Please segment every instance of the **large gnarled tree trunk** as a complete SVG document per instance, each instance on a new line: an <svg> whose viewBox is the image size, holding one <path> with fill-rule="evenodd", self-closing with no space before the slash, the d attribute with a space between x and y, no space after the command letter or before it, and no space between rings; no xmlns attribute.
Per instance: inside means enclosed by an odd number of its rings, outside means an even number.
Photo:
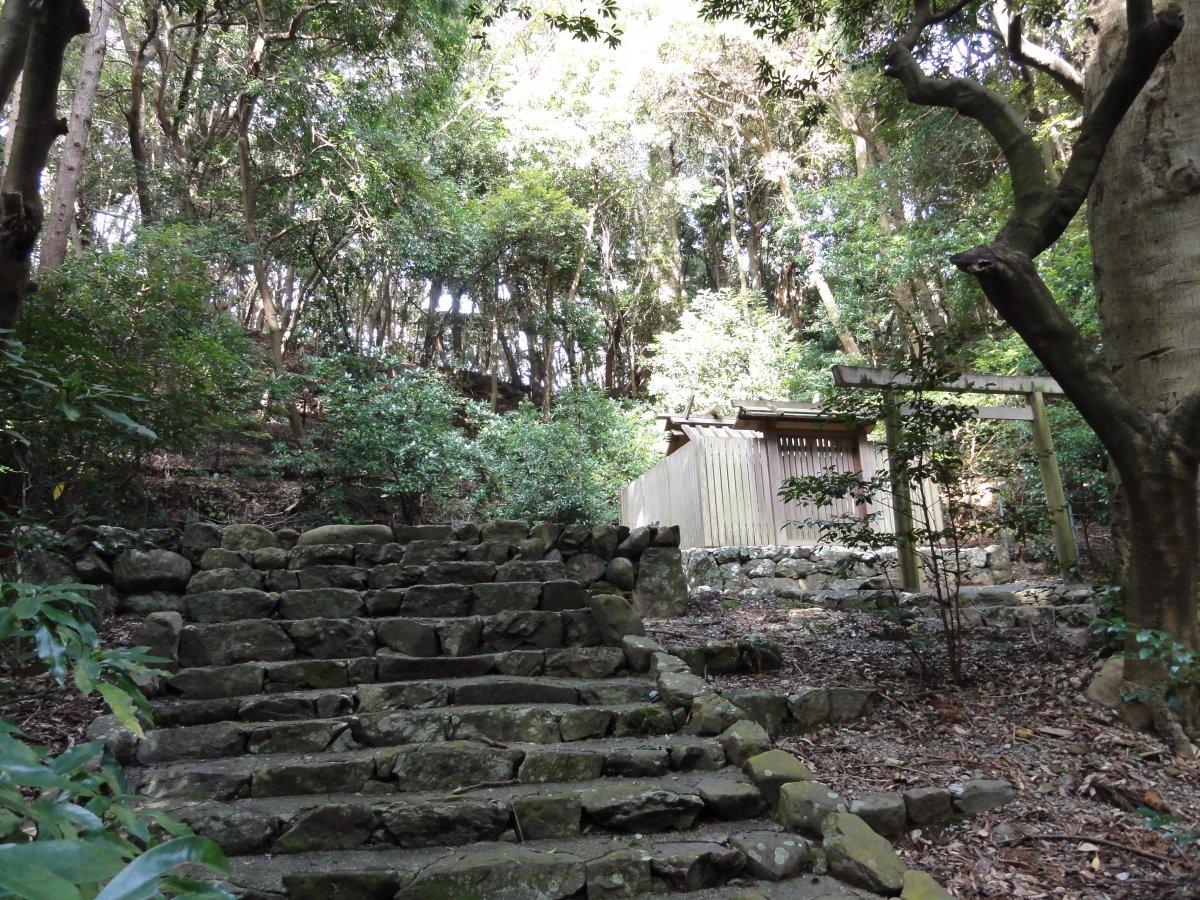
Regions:
<svg viewBox="0 0 1200 900"><path fill-rule="evenodd" d="M1182 4L1186 25L1113 134L1089 197L1088 216L1093 248L1095 283L1106 357L1117 380L1136 403L1159 417L1166 416L1200 387L1200 161L1200 0L1187 0ZM1165 447L1160 471L1150 471L1130 482L1122 473L1123 535L1128 582L1127 615L1142 626L1166 630L1194 647L1198 645L1196 612L1200 538L1194 514L1197 501L1196 469L1173 460L1175 455ZM1095 3L1090 20L1096 29L1092 56L1085 74L1085 100L1089 108L1096 106L1119 66L1128 31L1122 2ZM1138 677L1136 658L1126 662L1126 676ZM1156 596L1173 599L1159 605Z"/></svg>
<svg viewBox="0 0 1200 900"><path fill-rule="evenodd" d="M1146 320L1155 314L1145 290L1157 290L1164 329L1179 328L1180 317L1196 314L1186 295L1163 296L1166 275L1147 274L1142 282L1124 282L1125 296L1105 299L1109 316L1120 309L1127 342L1112 365L1092 349L1051 295L1032 260L1059 238L1096 182L1107 152L1133 152L1133 159L1110 158L1105 173L1147 160L1136 150L1140 134L1146 148L1171 146L1175 124L1146 115L1162 102L1153 88L1139 99L1146 85L1171 76L1172 68L1155 75L1160 59L1174 67L1188 48L1171 54L1184 23L1176 10L1155 11L1150 0L1128 0L1123 6L1125 35L1109 43L1104 68L1061 180L1050 173L1043 152L1015 109L1000 95L971 79L928 77L913 55L926 30L964 9L964 1L935 13L928 0L917 0L914 20L888 51L886 74L901 81L911 102L952 109L979 122L1003 151L1012 178L1012 214L992 243L955 255L955 265L974 276L996 310L1016 330L1060 384L1107 449L1128 495L1130 550L1125 588L1128 620L1136 629L1162 629L1188 648L1200 647L1196 605L1200 523L1196 486L1200 455L1200 386L1185 359L1195 359L1195 331L1159 331ZM1132 202L1137 208L1119 214L1134 231L1131 242L1111 246L1103 235L1096 251L1099 268L1174 270L1179 278L1194 277L1194 253L1141 258L1133 251L1146 245L1148 223L1130 222L1160 195L1152 192L1143 198L1110 197L1100 203ZM1180 754L1194 752L1157 693L1161 668L1152 662L1127 667L1126 674L1147 690L1147 706L1156 724ZM1183 366L1150 362L1178 350ZM1187 123L1178 127L1196 128L1194 108ZM1101 289L1111 291L1118 282L1108 281Z"/></svg>

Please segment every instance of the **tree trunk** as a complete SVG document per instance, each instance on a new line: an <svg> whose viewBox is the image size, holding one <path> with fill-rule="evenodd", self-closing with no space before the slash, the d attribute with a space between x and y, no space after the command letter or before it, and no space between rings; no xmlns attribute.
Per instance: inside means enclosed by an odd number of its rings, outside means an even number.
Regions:
<svg viewBox="0 0 1200 900"><path fill-rule="evenodd" d="M58 91L66 48L73 37L88 30L87 10L76 0L45 0L31 27L22 79L21 101L14 128L11 156L5 173L0 208L0 329L13 329L30 288L32 250L42 226L44 210L40 191L41 179L52 144L67 128L57 114Z"/></svg>
<svg viewBox="0 0 1200 900"><path fill-rule="evenodd" d="M285 346L286 322L280 313L270 280L264 249L257 225L257 184L254 178L249 135L257 98L245 95L238 100L238 152L243 212L243 236L252 251L252 267L258 298L262 308L263 324L267 333L268 349L274 375L278 379L286 375ZM305 435L304 421L295 403L289 399L286 406L293 437L299 439Z"/></svg>
<svg viewBox="0 0 1200 900"><path fill-rule="evenodd" d="M426 368L432 368L440 335L440 325L438 307L443 289L443 282L439 279L432 279L430 283L428 295L424 337L421 355L421 365Z"/></svg>
<svg viewBox="0 0 1200 900"><path fill-rule="evenodd" d="M1087 208L1092 241L1095 282L1106 358L1131 397L1148 409L1165 412L1200 383L1200 238L1200 0L1183 0L1185 28L1114 133L1097 176ZM1089 101L1094 102L1125 42L1124 3L1103 2L1093 12L1100 31L1086 77Z"/></svg>
<svg viewBox="0 0 1200 900"><path fill-rule="evenodd" d="M117 18L126 52L130 61L130 97L128 105L124 110L131 156L134 172L134 186L142 222L147 224L153 220L154 213L149 178L150 160L145 144L142 117L145 89L145 71L149 58L146 51L149 43L149 36L139 44L134 42L122 12L118 11Z"/></svg>
<svg viewBox="0 0 1200 900"><path fill-rule="evenodd" d="M738 216L733 191L733 187L729 159L726 153L724 163L724 175L725 195L729 220L729 232L732 254L738 273L740 290L744 293L748 290L748 275L745 261L743 259L738 234Z"/></svg>
<svg viewBox="0 0 1200 900"><path fill-rule="evenodd" d="M31 4L31 0L5 0L3 8L0 12L0 110L7 103L16 85L26 58L26 52L33 18Z"/></svg>
<svg viewBox="0 0 1200 900"><path fill-rule="evenodd" d="M1184 28L1112 136L1089 197L1088 212L1097 300L1106 359L1118 381L1136 403L1154 414L1167 414L1184 397L1200 388L1200 244L1200 30L1200 0L1183 0ZM1117 493L1128 529L1116 536L1123 546L1126 617L1134 627L1164 630L1192 648L1200 647L1196 610L1200 592L1196 469L1166 465L1154 478L1133 480L1124 470ZM1085 99L1090 109L1110 79L1126 41L1125 4L1108 1L1095 4L1088 20L1095 26L1094 49L1085 74ZM1154 676L1135 657L1126 661L1126 678L1137 682Z"/></svg>
<svg viewBox="0 0 1200 900"><path fill-rule="evenodd" d="M38 272L47 273L58 267L65 259L75 213L75 204L82 173L82 167L98 91L101 70L106 54L108 21L112 0L96 0L88 42L84 52L80 74L69 121L67 140L60 154L55 190L50 211L50 218L42 241Z"/></svg>

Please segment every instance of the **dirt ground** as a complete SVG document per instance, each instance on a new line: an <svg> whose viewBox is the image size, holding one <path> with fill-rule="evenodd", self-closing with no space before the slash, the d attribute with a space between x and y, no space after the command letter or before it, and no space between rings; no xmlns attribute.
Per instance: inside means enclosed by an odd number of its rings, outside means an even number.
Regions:
<svg viewBox="0 0 1200 900"><path fill-rule="evenodd" d="M920 786L945 786L965 777L1000 777L1015 784L1019 799L1005 807L935 831L915 831L896 845L909 866L927 871L962 898L1200 898L1200 762L1175 760L1159 740L1137 732L1084 698L1083 691L1099 663L1093 652L1067 644L1052 629L974 632L966 652L966 685L921 685L912 656L888 624L874 615L821 610L778 611L763 604L730 609L712 602L682 618L646 623L651 634L665 644L692 643L759 632L786 645L784 669L766 676L718 676L717 683L791 691L801 685L851 685L875 687L881 697L873 712L858 722L801 734L784 732L778 742L805 760L823 781L848 796ZM1182 820L1156 831L1145 813Z"/></svg>

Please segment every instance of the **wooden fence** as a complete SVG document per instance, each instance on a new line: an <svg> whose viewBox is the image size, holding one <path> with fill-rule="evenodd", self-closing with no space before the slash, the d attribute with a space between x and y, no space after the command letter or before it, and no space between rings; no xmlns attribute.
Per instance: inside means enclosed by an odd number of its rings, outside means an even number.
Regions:
<svg viewBox="0 0 1200 900"><path fill-rule="evenodd" d="M886 448L847 436L812 434L782 434L776 437L749 430L721 427L702 428L684 425L688 442L621 490L621 523L633 527L655 523L680 525L682 547L801 545L816 543L820 535L817 526L801 526L795 523L849 513L879 513L874 526L885 533L895 529L889 503L858 510L850 500L818 509L810 504L786 503L778 497L778 488L787 477L818 474L832 466L838 471L862 471L868 474L887 468ZM940 505L934 485L923 486L935 518L934 527L940 527ZM779 448L773 461L769 441L776 440Z"/></svg>

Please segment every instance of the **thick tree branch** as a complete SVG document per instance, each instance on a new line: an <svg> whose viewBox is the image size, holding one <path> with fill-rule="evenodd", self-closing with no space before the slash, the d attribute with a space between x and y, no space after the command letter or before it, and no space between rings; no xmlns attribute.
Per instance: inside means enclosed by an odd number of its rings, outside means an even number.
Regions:
<svg viewBox="0 0 1200 900"><path fill-rule="evenodd" d="M1148 437L1149 422L1146 413L1131 401L1103 360L1091 347L1054 299L1028 255L1007 247L994 245L976 247L952 257L952 262L961 270L974 276L996 310L1034 351L1111 453L1116 463L1135 455Z"/></svg>
<svg viewBox="0 0 1200 900"><path fill-rule="evenodd" d="M908 99L917 104L952 109L980 123L996 142L1004 154L1011 173L1015 218L1023 221L1035 218L1049 191L1050 179L1042 153L1017 111L1000 95L972 79L957 77L942 78L926 75L912 53L925 28L947 18L966 4L960 2L941 14L931 14L927 3L918 3L916 15L904 35L893 43L887 54L884 73L904 84Z"/></svg>
<svg viewBox="0 0 1200 900"><path fill-rule="evenodd" d="M917 0L913 21L889 49L884 72L904 84L908 98L915 103L952 109L979 122L1003 151L1011 174L1014 208L996 241L1033 258L1055 242L1080 208L1092 185L1111 136L1184 25L1178 11L1168 10L1155 15L1148 0L1129 0L1126 5L1130 31L1124 54L1098 102L1084 120L1064 176L1053 189L1044 158L1018 112L1001 96L973 79L926 76L912 52L926 29L963 8L967 4L958 2L942 13L932 13L927 0Z"/></svg>

